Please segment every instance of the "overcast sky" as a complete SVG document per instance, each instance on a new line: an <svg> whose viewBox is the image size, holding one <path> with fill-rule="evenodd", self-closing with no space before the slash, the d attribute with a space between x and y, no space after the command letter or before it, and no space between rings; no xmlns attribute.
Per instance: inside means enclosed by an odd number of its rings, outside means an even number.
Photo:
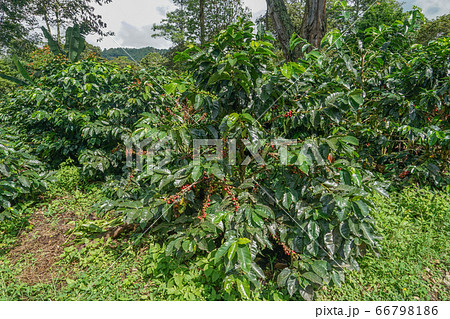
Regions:
<svg viewBox="0 0 450 319"><path fill-rule="evenodd" d="M86 39L93 44L98 45L102 48L109 48L122 46L127 47L133 47L137 48L151 46L158 48L169 48L171 43L161 38L152 38L152 25L159 22L165 17L165 13L175 8L171 0L115 0L111 3L97 8L96 12L103 16L103 20L108 24L108 30L113 31L116 36L104 38L102 42L97 42L97 36L90 36ZM415 5L421 7L428 18L433 18L445 14L450 13L450 0L403 0L405 9L410 9ZM255 18L265 13L266 7L266 0L243 0L243 1L252 11Z"/></svg>

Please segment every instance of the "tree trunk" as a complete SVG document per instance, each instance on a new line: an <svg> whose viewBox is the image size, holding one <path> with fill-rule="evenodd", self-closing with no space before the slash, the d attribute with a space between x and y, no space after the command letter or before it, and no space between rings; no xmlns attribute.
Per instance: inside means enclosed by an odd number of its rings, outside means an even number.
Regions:
<svg viewBox="0 0 450 319"><path fill-rule="evenodd" d="M56 4L55 11L56 20L57 32L57 41L60 46L62 44L61 37L61 28L60 11L60 5L59 1L56 1L55 6Z"/></svg>
<svg viewBox="0 0 450 319"><path fill-rule="evenodd" d="M326 32L326 0L306 0L305 10L305 14L303 19L302 28L302 37L315 47L315 48L319 48L322 40Z"/></svg>
<svg viewBox="0 0 450 319"><path fill-rule="evenodd" d="M44 19L44 21L46 25L47 31L48 31L50 35L52 35L51 28L50 30L49 14L49 10L46 3L44 2L42 3L37 1L35 10L38 12L43 12L41 13Z"/></svg>
<svg viewBox="0 0 450 319"><path fill-rule="evenodd" d="M45 11L44 16L44 20L47 28L47 32L48 31L50 35L52 35L49 22L48 17L47 11Z"/></svg>
<svg viewBox="0 0 450 319"><path fill-rule="evenodd" d="M294 28L290 17L287 10L284 0L266 0L268 13L270 17L273 22L275 30L277 34L278 41L280 42L283 53L287 61L294 61L301 56L301 50L299 47L295 48L293 52L291 52L290 47L290 40L294 32Z"/></svg>
<svg viewBox="0 0 450 319"><path fill-rule="evenodd" d="M200 0L200 42L202 46L204 45L206 36L205 27L205 0Z"/></svg>

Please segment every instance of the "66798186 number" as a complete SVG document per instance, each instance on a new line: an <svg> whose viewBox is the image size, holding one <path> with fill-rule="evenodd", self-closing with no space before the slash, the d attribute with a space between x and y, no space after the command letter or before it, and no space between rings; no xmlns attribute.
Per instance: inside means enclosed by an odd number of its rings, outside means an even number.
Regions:
<svg viewBox="0 0 450 319"><path fill-rule="evenodd" d="M377 306L376 309L376 315L386 315L384 316L393 315L426 315L424 316L431 315L435 316L438 315L438 307L436 306L381 306Z"/></svg>

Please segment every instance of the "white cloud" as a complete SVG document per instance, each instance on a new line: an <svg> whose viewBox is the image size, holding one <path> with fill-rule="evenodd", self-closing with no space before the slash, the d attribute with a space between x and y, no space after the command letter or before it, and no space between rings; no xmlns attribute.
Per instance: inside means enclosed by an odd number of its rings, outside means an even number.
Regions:
<svg viewBox="0 0 450 319"><path fill-rule="evenodd" d="M121 40L120 41L121 46L126 47L144 47L151 46L161 48L169 48L171 45L171 43L161 38L153 38L151 35L153 34L152 25L148 25L138 28L126 22L122 21L121 28L117 34L117 38Z"/></svg>
<svg viewBox="0 0 450 319"><path fill-rule="evenodd" d="M101 42L97 42L98 36L92 35L87 37L87 41L102 48L109 48L118 47L118 43L121 45L132 47L154 46L158 48L166 48L170 47L170 43L164 39L151 37L151 26L155 23L160 22L165 16L166 11L174 9L174 4L169 0L116 0L109 4L101 6L96 6L96 13L102 15L104 21L108 25L107 29L115 33L115 37L106 37Z"/></svg>
<svg viewBox="0 0 450 319"><path fill-rule="evenodd" d="M159 6L155 8L160 15L165 16L168 11L170 10L170 6Z"/></svg>
<svg viewBox="0 0 450 319"><path fill-rule="evenodd" d="M423 9L423 12L427 18L433 19L435 17L450 13L450 0L405 0L405 8L409 10L413 7L413 5L417 6Z"/></svg>
<svg viewBox="0 0 450 319"><path fill-rule="evenodd" d="M117 43L122 45L131 47L154 46L158 48L166 48L170 47L170 43L164 39L151 37L151 25L158 23L165 17L166 12L175 8L171 0L115 0L111 3L97 8L96 12L103 16L103 20L108 24L108 30L113 31L116 35L113 40L110 36L99 43L96 42L97 36L89 36L87 40L92 44L99 45L104 48L118 47ZM450 0L403 0L405 3L405 9L411 9L414 4L423 8L425 15L429 18L433 18L440 15L450 13ZM243 3L251 9L255 18L264 14L266 7L266 0L243 0Z"/></svg>

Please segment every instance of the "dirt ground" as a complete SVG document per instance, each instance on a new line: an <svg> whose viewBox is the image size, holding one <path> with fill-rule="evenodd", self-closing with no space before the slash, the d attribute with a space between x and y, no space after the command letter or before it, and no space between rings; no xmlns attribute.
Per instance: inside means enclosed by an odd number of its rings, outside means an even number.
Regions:
<svg viewBox="0 0 450 319"><path fill-rule="evenodd" d="M19 277L22 282L33 285L39 283L51 283L58 273L58 267L55 263L64 251L64 245L69 241L70 237L67 233L73 226L67 222L79 219L79 216L66 212L62 215L53 216L53 223L49 222L49 218L45 216L43 210L39 210L33 214L29 221L33 228L31 231L23 231L19 237L19 242L7 255L13 265L18 265L20 261L25 261Z"/></svg>

